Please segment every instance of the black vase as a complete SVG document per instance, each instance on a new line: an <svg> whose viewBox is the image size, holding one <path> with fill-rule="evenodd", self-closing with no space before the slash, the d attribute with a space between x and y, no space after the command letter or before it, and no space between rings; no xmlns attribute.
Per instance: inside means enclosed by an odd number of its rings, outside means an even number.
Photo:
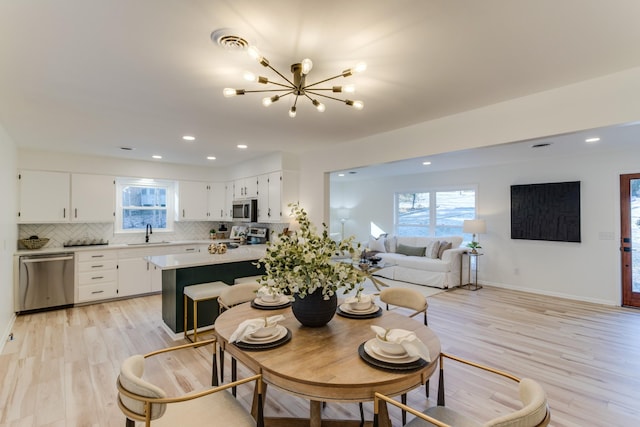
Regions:
<svg viewBox="0 0 640 427"><path fill-rule="evenodd" d="M295 294L292 306L292 311L297 320L304 326L311 327L320 327L325 325L332 319L336 312L337 306L337 297L335 294L325 301L321 290L317 290L301 299Z"/></svg>

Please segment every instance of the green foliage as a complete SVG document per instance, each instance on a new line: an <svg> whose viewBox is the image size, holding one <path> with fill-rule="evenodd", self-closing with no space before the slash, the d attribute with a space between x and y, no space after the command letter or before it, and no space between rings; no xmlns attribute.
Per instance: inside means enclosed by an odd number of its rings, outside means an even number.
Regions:
<svg viewBox="0 0 640 427"><path fill-rule="evenodd" d="M339 242L333 241L329 236L327 226L323 223L323 233L318 234L315 226L311 223L305 210L297 204L288 204L301 229L287 234L280 235L276 241L267 243L266 256L258 261L258 266L264 265L266 273L262 278L261 283L273 290L286 294L297 294L300 299L318 290L322 292L324 299L328 299L340 289L344 289L344 294L350 291L365 281L365 276L351 264L337 261L331 259L333 255L349 253L352 258L359 253L360 245L354 248L353 243L353 236ZM359 287L358 292L363 288Z"/></svg>
<svg viewBox="0 0 640 427"><path fill-rule="evenodd" d="M478 249L482 248L479 244L479 242L473 241L469 243L466 246L472 249Z"/></svg>

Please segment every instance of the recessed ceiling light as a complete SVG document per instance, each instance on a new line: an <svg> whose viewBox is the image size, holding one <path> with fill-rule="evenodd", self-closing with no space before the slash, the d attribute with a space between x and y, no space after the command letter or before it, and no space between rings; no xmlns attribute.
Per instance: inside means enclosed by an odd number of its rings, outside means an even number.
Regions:
<svg viewBox="0 0 640 427"><path fill-rule="evenodd" d="M242 149L247 149L248 147L247 145L243 144L239 144L238 143L237 148Z"/></svg>
<svg viewBox="0 0 640 427"><path fill-rule="evenodd" d="M421 163L426 166L427 165L431 165L431 162L429 161L425 161Z"/></svg>
<svg viewBox="0 0 640 427"><path fill-rule="evenodd" d="M216 160L216 157L214 156L207 156L207 160Z"/></svg>
<svg viewBox="0 0 640 427"><path fill-rule="evenodd" d="M551 145L551 143L539 143L531 146L531 148L540 148L547 147Z"/></svg>
<svg viewBox="0 0 640 427"><path fill-rule="evenodd" d="M188 141L194 141L195 139L195 137L194 136L186 135L182 137L183 140Z"/></svg>
<svg viewBox="0 0 640 427"><path fill-rule="evenodd" d="M122 150L127 151L132 151L136 149L133 147L128 147L124 146L119 148Z"/></svg>
<svg viewBox="0 0 640 427"><path fill-rule="evenodd" d="M157 159L162 159L162 156L158 155L152 155L152 158Z"/></svg>
<svg viewBox="0 0 640 427"><path fill-rule="evenodd" d="M598 137L591 137L593 138L589 138L585 139L585 142L589 143L596 142L600 141L600 138Z"/></svg>
<svg viewBox="0 0 640 427"><path fill-rule="evenodd" d="M346 175L343 173L339 173L338 175L339 177L343 177Z"/></svg>

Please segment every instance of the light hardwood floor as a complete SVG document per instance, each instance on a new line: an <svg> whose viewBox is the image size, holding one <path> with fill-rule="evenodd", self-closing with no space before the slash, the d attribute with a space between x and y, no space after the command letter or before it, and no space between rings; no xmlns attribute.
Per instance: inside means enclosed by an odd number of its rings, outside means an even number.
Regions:
<svg viewBox="0 0 640 427"><path fill-rule="evenodd" d="M458 289L429 297L429 325L439 336L445 351L539 381L548 393L552 414L551 426L640 426L640 310L609 307L486 287L477 292ZM120 362L128 356L180 343L171 341L161 326L160 295L150 296L30 315L18 316L13 331L15 339L7 343L0 357L0 426L123 426L125 421L116 404L115 384ZM515 384L448 362L445 367L448 405L485 421L518 405ZM210 347L161 357L148 368L149 378L174 394L206 387L210 378ZM303 416L309 413L306 401L289 396L271 387L265 411L267 415ZM357 404L331 404L324 409L324 418L358 418ZM409 393L409 405L422 409L435 404L437 380L434 376L431 382L431 400L425 401L423 388ZM247 404L251 390L247 387L239 389L239 397ZM368 402L365 406L367 419L371 418L372 405ZM400 424L398 412L392 410L394 426Z"/></svg>

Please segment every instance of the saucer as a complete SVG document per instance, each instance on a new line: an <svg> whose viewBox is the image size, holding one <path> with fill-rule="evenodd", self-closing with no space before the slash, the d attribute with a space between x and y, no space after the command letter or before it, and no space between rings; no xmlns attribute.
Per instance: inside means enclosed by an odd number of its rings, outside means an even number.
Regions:
<svg viewBox="0 0 640 427"><path fill-rule="evenodd" d="M264 344L273 342L278 340L284 337L287 333L287 328L281 325L276 325L276 331L271 336L261 337L254 337L250 334L246 336L239 341L249 344Z"/></svg>
<svg viewBox="0 0 640 427"><path fill-rule="evenodd" d="M361 315L372 314L378 311L380 307L376 304L372 304L369 308L363 310L359 310L353 309L350 307L348 303L344 303L339 306L340 310L341 310L347 313Z"/></svg>
<svg viewBox="0 0 640 427"><path fill-rule="evenodd" d="M396 363L401 364L413 362L418 360L421 358L418 356L409 356L408 354L400 355L393 355L386 353L379 349L375 342L376 338L373 338L364 343L364 351L371 357L384 362L391 363Z"/></svg>

